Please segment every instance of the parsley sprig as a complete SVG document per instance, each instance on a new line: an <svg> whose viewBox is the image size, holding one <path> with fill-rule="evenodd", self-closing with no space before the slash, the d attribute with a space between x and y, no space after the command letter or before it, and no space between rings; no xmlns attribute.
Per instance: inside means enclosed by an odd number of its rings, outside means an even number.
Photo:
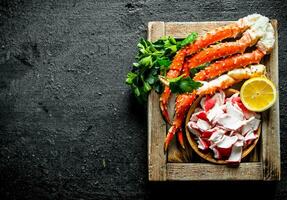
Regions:
<svg viewBox="0 0 287 200"><path fill-rule="evenodd" d="M146 102L149 92L153 89L160 94L163 90L163 86L159 79L159 75L166 76L166 74L169 69L172 59L178 50L186 45L194 42L197 38L198 34L194 32L187 37L183 40L178 40L173 37L169 36L165 36L153 43L144 39L140 39L139 43L137 45L138 49L138 53L136 57L137 62L133 64L132 70L127 74L126 80L126 84L130 85L133 93L136 97L140 103ZM173 92L181 92L181 87L178 88L174 86ZM180 85L189 85L185 80ZM182 77L176 81L178 82L182 82ZM177 84L175 80L173 84ZM199 86L196 83L195 86Z"/></svg>

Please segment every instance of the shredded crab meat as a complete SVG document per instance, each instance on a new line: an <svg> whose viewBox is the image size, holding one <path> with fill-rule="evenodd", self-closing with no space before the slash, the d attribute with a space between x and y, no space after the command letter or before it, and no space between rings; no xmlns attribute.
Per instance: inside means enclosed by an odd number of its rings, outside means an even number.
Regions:
<svg viewBox="0 0 287 200"><path fill-rule="evenodd" d="M224 135L222 139L218 144L217 142L217 147L227 149L225 148L230 148L238 139L238 137L236 136L230 136L232 137Z"/></svg>
<svg viewBox="0 0 287 200"><path fill-rule="evenodd" d="M241 160L242 154L243 142L241 141L239 141L235 143L232 147L231 153L227 161L227 162L234 163L239 163Z"/></svg>
<svg viewBox="0 0 287 200"><path fill-rule="evenodd" d="M208 112L207 115L208 120L213 124L215 124L220 116L223 114L224 114L224 113L223 109L219 106L216 106Z"/></svg>
<svg viewBox="0 0 287 200"><path fill-rule="evenodd" d="M203 151L210 149L213 153L215 159L226 159L227 162L238 163L241 161L242 151L251 144L254 140L258 138L257 131L260 125L260 115L257 114L246 109L240 99L238 92L227 98L222 90L211 96L204 96L196 110L192 115L188 124L188 127L190 131L196 138L198 144L198 148Z"/></svg>
<svg viewBox="0 0 287 200"><path fill-rule="evenodd" d="M246 135L249 131L254 131L258 129L260 124L260 120L255 118L256 117L251 117L251 118L247 120L245 124L242 128L242 135Z"/></svg>

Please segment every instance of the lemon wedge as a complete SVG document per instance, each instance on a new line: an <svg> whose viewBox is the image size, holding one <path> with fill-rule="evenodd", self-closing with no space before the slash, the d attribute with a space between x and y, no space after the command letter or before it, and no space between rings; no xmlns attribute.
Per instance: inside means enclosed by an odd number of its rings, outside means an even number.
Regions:
<svg viewBox="0 0 287 200"><path fill-rule="evenodd" d="M257 78L252 78L246 81L245 82L242 86L240 90L240 95L242 102L245 106L249 110L257 112L261 112L266 110L272 106L275 103L277 95L276 88L273 82L268 79L265 77L255 77Z"/></svg>

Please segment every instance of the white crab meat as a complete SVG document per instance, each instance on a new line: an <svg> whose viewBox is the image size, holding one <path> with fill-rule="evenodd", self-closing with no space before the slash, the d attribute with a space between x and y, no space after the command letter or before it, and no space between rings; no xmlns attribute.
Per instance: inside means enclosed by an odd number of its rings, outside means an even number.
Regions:
<svg viewBox="0 0 287 200"><path fill-rule="evenodd" d="M212 147L211 150L212 150L214 154L214 158L217 159L221 159L221 156L219 152L216 148Z"/></svg>
<svg viewBox="0 0 287 200"><path fill-rule="evenodd" d="M196 122L190 121L190 123L189 121L187 125L189 130L189 131L195 135L196 137L200 137L201 135L201 134L197 125Z"/></svg>
<svg viewBox="0 0 287 200"><path fill-rule="evenodd" d="M241 161L242 153L243 144L240 140L239 142L236 142L232 147L231 153L227 161L227 162L234 163L239 163Z"/></svg>
<svg viewBox="0 0 287 200"><path fill-rule="evenodd" d="M216 144L221 141L223 136L227 131L222 129L220 129L216 127L217 129L217 130L213 132L209 139L210 142L211 140L211 142Z"/></svg>
<svg viewBox="0 0 287 200"><path fill-rule="evenodd" d="M242 111L245 119L250 119L248 118L255 117L257 114L255 112L247 110L248 109L241 109L238 105L238 103L234 103L236 104L233 104L236 108Z"/></svg>
<svg viewBox="0 0 287 200"><path fill-rule="evenodd" d="M249 119L245 121L245 123L242 128L242 135L245 136L248 132L257 130L258 129L260 124L260 120L255 118L256 117L253 117L249 118Z"/></svg>
<svg viewBox="0 0 287 200"><path fill-rule="evenodd" d="M251 27L255 25L256 23L258 24L258 22L262 23L267 20L267 23L269 19L266 17L256 13L249 15L238 20L236 23L238 23L239 26L246 26L246 25ZM258 26L260 25L256 25Z"/></svg>
<svg viewBox="0 0 287 200"><path fill-rule="evenodd" d="M206 97L203 97L200 102L201 109L202 107L204 110L205 106Z"/></svg>
<svg viewBox="0 0 287 200"><path fill-rule="evenodd" d="M244 138L245 142L251 141L256 139L258 136L254 134L254 131L249 131L245 136Z"/></svg>
<svg viewBox="0 0 287 200"><path fill-rule="evenodd" d="M238 130L244 123L244 116L241 110L237 109L235 106L234 107L230 101L227 101L226 104L226 114L222 114L217 120L217 123L221 125L227 129L231 130L232 131Z"/></svg>
<svg viewBox="0 0 287 200"><path fill-rule="evenodd" d="M209 121L213 124L215 123L216 119L222 115L223 113L224 115L224 112L222 108L220 107L222 106L215 105L214 107L207 112L207 117Z"/></svg>
<svg viewBox="0 0 287 200"><path fill-rule="evenodd" d="M244 142L245 141L245 137L243 136L239 133L235 133L234 135L238 137L238 143L240 141Z"/></svg>
<svg viewBox="0 0 287 200"><path fill-rule="evenodd" d="M273 25L272 27L271 23L268 23L266 28L265 31L265 32L262 38L258 41L257 46L260 50L264 51L269 54L272 49L274 45L275 41L275 35Z"/></svg>
<svg viewBox="0 0 287 200"><path fill-rule="evenodd" d="M232 137L224 135L222 138L223 138L216 146L220 148L226 149L231 147L238 139L238 137L236 136L230 136Z"/></svg>
<svg viewBox="0 0 287 200"><path fill-rule="evenodd" d="M198 127L201 131L205 131L211 128L210 124L206 121L201 119L198 119L197 123L196 123Z"/></svg>
<svg viewBox="0 0 287 200"><path fill-rule="evenodd" d="M213 107L217 105L220 106L224 104L225 97L225 93L222 91L218 92L220 93L215 93L212 97L207 99L206 97L203 97L200 102L201 107L206 111L208 111L213 108ZM203 83L206 84L208 84L208 82Z"/></svg>
<svg viewBox="0 0 287 200"><path fill-rule="evenodd" d="M251 38L252 41L256 41L264 36L266 32L267 27L269 20L267 17L262 17L260 18L245 32L248 33Z"/></svg>
<svg viewBox="0 0 287 200"><path fill-rule="evenodd" d="M214 94L211 99L214 99L217 105L220 106L224 104L225 102L225 94L221 89L219 92Z"/></svg>
<svg viewBox="0 0 287 200"><path fill-rule="evenodd" d="M199 137L197 141L198 145L198 148L202 150L207 150L209 146L208 145L204 140Z"/></svg>
<svg viewBox="0 0 287 200"><path fill-rule="evenodd" d="M242 111L240 110L242 109L237 109L234 105L233 106L231 102L227 102L226 105L226 113L228 114L237 120L242 121L244 120L244 116Z"/></svg>
<svg viewBox="0 0 287 200"><path fill-rule="evenodd" d="M237 130L243 125L243 121L240 120L228 114L224 114L222 115L218 118L217 123L219 124L226 129L231 130Z"/></svg>
<svg viewBox="0 0 287 200"><path fill-rule="evenodd" d="M266 67L264 65L260 64L255 64L257 65L252 65L248 68L241 68L232 70L227 73L229 76L235 79L240 80L247 79L249 78L261 76L261 75L266 73ZM231 96L230 98L234 98L235 96ZM236 96L237 97L238 97L238 95Z"/></svg>
<svg viewBox="0 0 287 200"><path fill-rule="evenodd" d="M195 123L198 119L202 119L205 120L203 119L207 120L207 115L205 111L201 110L201 111L195 113L191 116L190 121L194 121Z"/></svg>

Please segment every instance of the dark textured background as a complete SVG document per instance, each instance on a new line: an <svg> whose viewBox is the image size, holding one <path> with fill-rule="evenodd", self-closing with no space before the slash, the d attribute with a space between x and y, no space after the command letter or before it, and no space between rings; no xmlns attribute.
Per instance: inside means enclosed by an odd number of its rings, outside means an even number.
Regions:
<svg viewBox="0 0 287 200"><path fill-rule="evenodd" d="M232 192L236 197L256 196L261 193L268 199L287 199L286 102L287 72L286 68L287 36L287 4L283 1L257 1L253 0L244 2L234 0L212 1L152 1L148 0L134 1L107 1L72 1L44 0L40 1L2 0L0 6L0 163L1 199L142 199L151 198L157 195L176 198L182 195L209 197L222 196L221 190ZM147 135L146 108L138 105L131 96L129 89L124 83L126 73L130 70L136 51L136 45L140 37L146 37L147 22L152 20L179 21L234 20L255 12L279 20L279 34L281 135L282 181L277 184L269 183L249 183L245 182L235 183L219 182L191 183L187 182L152 184L147 182Z"/></svg>

